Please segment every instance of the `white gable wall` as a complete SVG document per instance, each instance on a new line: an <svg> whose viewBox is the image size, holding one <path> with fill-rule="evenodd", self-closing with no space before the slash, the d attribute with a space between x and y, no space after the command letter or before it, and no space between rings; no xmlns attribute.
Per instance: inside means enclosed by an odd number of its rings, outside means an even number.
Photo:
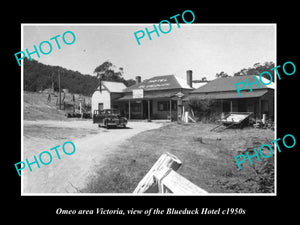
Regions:
<svg viewBox="0 0 300 225"><path fill-rule="evenodd" d="M101 94L98 88L93 94L92 97L92 113L94 113L94 110L98 110L98 103L103 103L103 109L110 109L111 107L111 97L110 93L106 90L102 90L102 92Z"/></svg>
<svg viewBox="0 0 300 225"><path fill-rule="evenodd" d="M110 109L111 107L111 97L112 99L111 93L122 93L122 91L127 87L123 84L125 83L119 82L103 81L102 89L102 93L100 93L99 88L98 86L97 90L93 93L92 98L92 102L91 107L92 113L93 115L94 110L98 110L98 105L99 103L103 103L103 109Z"/></svg>

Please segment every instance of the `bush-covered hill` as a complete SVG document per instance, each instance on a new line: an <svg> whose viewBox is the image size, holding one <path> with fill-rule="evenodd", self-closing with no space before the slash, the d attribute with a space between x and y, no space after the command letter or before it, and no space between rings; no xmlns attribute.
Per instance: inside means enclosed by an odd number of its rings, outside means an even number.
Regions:
<svg viewBox="0 0 300 225"><path fill-rule="evenodd" d="M27 91L35 92L43 90L52 87L52 82L53 80L55 90L58 90L58 71L60 72L61 78L61 89L67 88L72 93L76 93L85 95L90 96L93 92L99 83L98 79L94 76L88 75L84 75L77 71L70 70L57 66L46 65L39 62L35 60L30 61L27 57L24 60L24 90Z"/></svg>
<svg viewBox="0 0 300 225"><path fill-rule="evenodd" d="M56 66L46 65L35 60L30 61L27 57L24 60L24 87L23 87L25 91L36 92L44 90L52 87L52 83L53 81L54 90L58 92L58 72L60 73L61 79L61 89L69 89L69 92L74 93L81 94L87 96L91 96L99 84L99 81L96 76L85 75L77 71L73 71L62 67ZM133 79L126 80L122 77L121 78L126 86L131 85L135 83Z"/></svg>

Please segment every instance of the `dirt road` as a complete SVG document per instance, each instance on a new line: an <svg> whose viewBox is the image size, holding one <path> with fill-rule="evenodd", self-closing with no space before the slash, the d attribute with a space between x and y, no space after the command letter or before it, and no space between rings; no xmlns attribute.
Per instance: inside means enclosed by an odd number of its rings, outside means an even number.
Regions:
<svg viewBox="0 0 300 225"><path fill-rule="evenodd" d="M46 151L52 153L52 162L48 165L44 165L40 163L40 168L35 164L31 165L33 171L29 172L28 165L22 172L22 185L23 194L41 193L75 193L80 189L82 189L90 177L94 175L95 170L105 163L105 157L125 140L139 133L144 131L161 127L163 123L129 122L127 129L112 129L98 128L96 124L92 124L90 120L85 121L24 121L23 146L23 162L27 159L30 163L34 161L34 154L38 159L41 152ZM75 153L71 155L67 155L63 153L62 146L66 141L70 141L74 143L76 147ZM58 159L55 151L50 151L50 149L60 144L58 149L61 159ZM49 157L46 153L44 157L45 162L49 162ZM65 148L67 152L71 152L73 148L68 145L70 149Z"/></svg>

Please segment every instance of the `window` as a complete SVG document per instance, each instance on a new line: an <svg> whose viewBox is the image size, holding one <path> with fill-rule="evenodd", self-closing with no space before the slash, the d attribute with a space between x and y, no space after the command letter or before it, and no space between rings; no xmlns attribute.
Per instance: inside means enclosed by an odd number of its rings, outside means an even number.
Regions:
<svg viewBox="0 0 300 225"><path fill-rule="evenodd" d="M132 112L141 112L141 104L139 103L131 103L130 107Z"/></svg>
<svg viewBox="0 0 300 225"><path fill-rule="evenodd" d="M158 102L158 111L169 111L169 101L160 101L162 102Z"/></svg>
<svg viewBox="0 0 300 225"><path fill-rule="evenodd" d="M103 110L103 103L98 103L98 110Z"/></svg>
<svg viewBox="0 0 300 225"><path fill-rule="evenodd" d="M158 103L158 111L170 111L170 101L161 101L159 102ZM172 111L176 111L177 109L177 101L171 101L171 109Z"/></svg>

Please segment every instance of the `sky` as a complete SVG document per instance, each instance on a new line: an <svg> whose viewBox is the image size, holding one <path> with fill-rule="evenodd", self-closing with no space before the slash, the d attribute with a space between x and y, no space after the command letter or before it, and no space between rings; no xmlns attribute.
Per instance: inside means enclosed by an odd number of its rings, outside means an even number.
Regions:
<svg viewBox="0 0 300 225"><path fill-rule="evenodd" d="M124 68L124 79L133 79L137 76L141 76L143 80L156 76L173 74L186 80L186 70L192 70L194 80L205 77L209 80L215 79L215 74L223 71L231 75L236 72L249 67L258 62L263 63L267 61L272 61L276 63L276 26L271 24L181 24L179 29L176 23L172 23L171 31L166 34L159 32L159 38L155 32L151 33L152 41L148 38L147 33L141 40L139 46L134 35L136 31L143 30L146 34L145 28L147 27L149 31L153 31L153 24L158 28L158 22L152 24L28 24L23 24L21 51L26 49L30 52L34 51L34 44L38 49L40 42L49 41L52 46L52 52L47 55L40 54L40 58L35 54L31 54L32 58L44 64L61 66L70 70L78 71L84 74L92 75L95 68L108 60L118 68ZM71 31L75 34L76 40L72 45L66 45L61 38L66 31ZM62 49L58 49L55 40L49 39L58 35L60 35L57 39ZM72 37L68 32L65 36L67 42L72 41ZM46 53L49 49L46 43L41 46ZM169 24L165 24L161 27L166 32L169 28Z"/></svg>

